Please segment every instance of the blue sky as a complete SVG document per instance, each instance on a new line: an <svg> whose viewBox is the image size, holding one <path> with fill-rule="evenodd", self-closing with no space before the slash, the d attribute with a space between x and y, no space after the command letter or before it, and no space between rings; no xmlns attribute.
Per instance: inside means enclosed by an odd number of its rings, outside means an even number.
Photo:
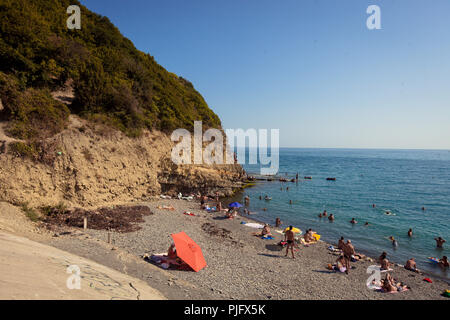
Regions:
<svg viewBox="0 0 450 320"><path fill-rule="evenodd" d="M224 128L280 128L280 146L285 147L397 148L416 149L450 149L450 8L450 0L421 1L417 0L286 0L280 1L270 0L163 0L81 0L92 11L108 17L138 49L151 54L166 69L190 80L221 119ZM367 30L367 7L373 3L381 7L381 30Z"/></svg>

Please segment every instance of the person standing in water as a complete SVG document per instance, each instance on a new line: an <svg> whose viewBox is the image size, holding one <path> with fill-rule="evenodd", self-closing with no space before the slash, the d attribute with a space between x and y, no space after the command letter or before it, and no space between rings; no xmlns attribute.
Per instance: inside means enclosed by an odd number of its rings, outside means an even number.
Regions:
<svg viewBox="0 0 450 320"><path fill-rule="evenodd" d="M413 234L413 232L411 228L410 228L407 234L409 235L407 236L411 238Z"/></svg>
<svg viewBox="0 0 450 320"><path fill-rule="evenodd" d="M275 222L275 226L277 227L281 226L282 222L280 218L278 217L277 217Z"/></svg>
<svg viewBox="0 0 450 320"><path fill-rule="evenodd" d="M437 238L435 238L436 244L438 249L439 248L443 248L443 244L446 242L443 238L439 237Z"/></svg>
<svg viewBox="0 0 450 320"><path fill-rule="evenodd" d="M292 257L294 259L295 259L294 250L294 240L295 240L294 236L294 232L292 231L293 227L294 226L289 226L288 230L285 233L285 241L287 242L285 258L286 257L288 256L289 249L291 249Z"/></svg>

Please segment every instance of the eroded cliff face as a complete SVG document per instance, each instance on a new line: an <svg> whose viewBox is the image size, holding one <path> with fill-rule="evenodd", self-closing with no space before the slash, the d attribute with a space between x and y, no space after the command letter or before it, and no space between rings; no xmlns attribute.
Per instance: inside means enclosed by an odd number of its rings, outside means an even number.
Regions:
<svg viewBox="0 0 450 320"><path fill-rule="evenodd" d="M167 135L157 131L145 132L140 138L129 138L122 133L102 126L95 126L75 116L71 116L69 126L65 130L46 141L47 147L45 158L48 164L15 155L11 153L7 146L11 141L5 142L6 147L0 155L0 199L12 203L27 203L34 207L59 204L62 200L68 206L94 207L147 200L162 193L167 194L185 193L197 191L213 195L217 190L222 195L230 195L233 190L242 186L242 168L238 165L217 165L207 166L185 165L177 166L170 159L173 143Z"/></svg>

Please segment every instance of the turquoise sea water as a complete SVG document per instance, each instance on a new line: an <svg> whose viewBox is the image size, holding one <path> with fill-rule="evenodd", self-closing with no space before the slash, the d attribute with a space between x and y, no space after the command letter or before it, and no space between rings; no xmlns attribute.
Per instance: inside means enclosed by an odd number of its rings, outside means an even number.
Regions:
<svg viewBox="0 0 450 320"><path fill-rule="evenodd" d="M275 218L279 216L285 225L293 224L303 230L311 228L319 233L325 241L337 242L340 236L351 239L358 251L377 257L385 250L391 261L404 264L409 257L415 257L418 267L449 279L450 272L443 272L436 266L427 261L428 256L441 257L450 253L450 150L372 150L350 149L280 149L280 167L277 177L293 178L299 172L299 182L259 182L256 186L246 189L243 195L248 194L251 198L249 210L257 213L253 218L274 224ZM324 210L334 214L336 219L332 224L327 218L319 219L318 214ZM444 249L437 249L434 238L440 236L447 240ZM259 174L259 165L243 165L247 172ZM394 236L400 244L395 249L387 239L390 236ZM407 232L410 227L414 230L413 238L408 238ZM271 201L259 200L259 196L271 196ZM353 217L359 222L355 225L348 223ZM336 181L326 181L326 177L336 177ZM312 176L312 180L304 180L303 176ZM385 215L386 210L392 211L393 215ZM364 226L364 222L369 222L370 226Z"/></svg>

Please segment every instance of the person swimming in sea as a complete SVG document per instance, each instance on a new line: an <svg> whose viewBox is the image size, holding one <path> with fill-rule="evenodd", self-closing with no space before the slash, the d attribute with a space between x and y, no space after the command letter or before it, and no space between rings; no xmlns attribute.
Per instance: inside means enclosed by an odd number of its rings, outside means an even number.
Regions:
<svg viewBox="0 0 450 320"><path fill-rule="evenodd" d="M349 222L352 224L357 224L357 220L356 222L355 218L351 218L353 219Z"/></svg>
<svg viewBox="0 0 450 320"><path fill-rule="evenodd" d="M365 222L364 226L369 226L369 222Z"/></svg>
<svg viewBox="0 0 450 320"><path fill-rule="evenodd" d="M328 216L328 220L330 221L334 221L335 218L333 214L331 214Z"/></svg>
<svg viewBox="0 0 450 320"><path fill-rule="evenodd" d="M408 231L407 235L409 235L407 236L411 238L413 234L413 232L411 228L408 230Z"/></svg>
<svg viewBox="0 0 450 320"><path fill-rule="evenodd" d="M322 214L323 217L326 217L327 216L327 212L325 209L324 212Z"/></svg>
<svg viewBox="0 0 450 320"><path fill-rule="evenodd" d="M398 243L396 239L392 236L391 237L390 235L389 240L391 240L393 246L396 247L398 246Z"/></svg>
<svg viewBox="0 0 450 320"><path fill-rule="evenodd" d="M443 269L449 268L449 263L447 257L448 256L443 256L443 258L439 260L439 261L438 265Z"/></svg>

